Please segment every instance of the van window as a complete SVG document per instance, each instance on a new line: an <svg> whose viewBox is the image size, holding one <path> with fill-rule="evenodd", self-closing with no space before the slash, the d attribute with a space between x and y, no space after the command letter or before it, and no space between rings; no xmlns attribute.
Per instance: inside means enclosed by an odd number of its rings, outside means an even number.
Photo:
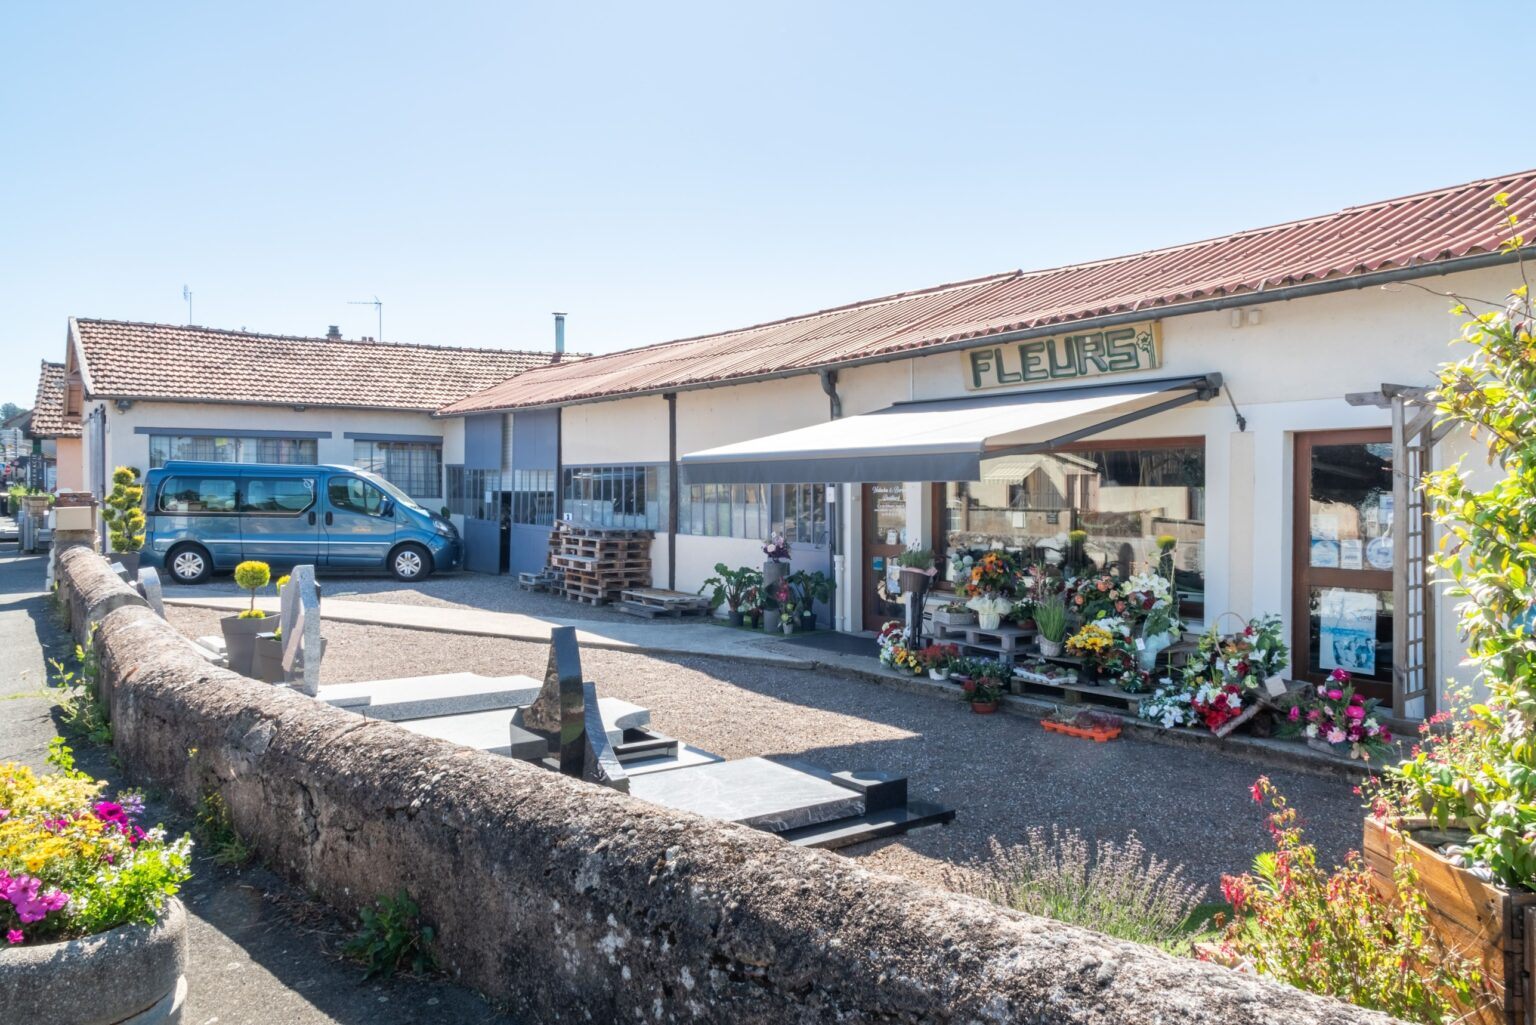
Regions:
<svg viewBox="0 0 1536 1025"><path fill-rule="evenodd" d="M233 478L178 477L167 478L160 490L157 508L159 512L179 514L215 513L232 513L236 511L236 484Z"/></svg>
<svg viewBox="0 0 1536 1025"><path fill-rule="evenodd" d="M330 504L337 510L355 512L377 517L381 516L385 498L380 490L358 477L333 477L328 484L328 493Z"/></svg>
<svg viewBox="0 0 1536 1025"><path fill-rule="evenodd" d="M314 504L316 489L315 478L277 478L247 477L240 508L242 512L272 515L300 515Z"/></svg>

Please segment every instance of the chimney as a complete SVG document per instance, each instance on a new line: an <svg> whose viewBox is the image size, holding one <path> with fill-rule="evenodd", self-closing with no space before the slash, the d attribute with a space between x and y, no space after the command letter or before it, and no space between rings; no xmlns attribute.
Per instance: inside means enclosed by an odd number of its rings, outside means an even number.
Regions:
<svg viewBox="0 0 1536 1025"><path fill-rule="evenodd" d="M342 336L338 325L329 325L326 337L330 340L340 340Z"/></svg>
<svg viewBox="0 0 1536 1025"><path fill-rule="evenodd" d="M560 362L565 351L565 322L566 314L562 312L553 313L555 324L555 341L554 362Z"/></svg>

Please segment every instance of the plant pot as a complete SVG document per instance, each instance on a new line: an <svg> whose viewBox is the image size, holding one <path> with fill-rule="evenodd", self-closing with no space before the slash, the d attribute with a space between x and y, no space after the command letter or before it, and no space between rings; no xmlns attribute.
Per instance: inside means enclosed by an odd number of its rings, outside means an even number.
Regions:
<svg viewBox="0 0 1536 1025"><path fill-rule="evenodd" d="M899 572L900 585L903 593L917 594L921 595L928 590L932 577L927 570L910 567L900 567Z"/></svg>
<svg viewBox="0 0 1536 1025"><path fill-rule="evenodd" d="M5 1009L4 1021L44 1025L85 1022L119 1023L123 1025L176 1025L181 1022L187 987L184 971L187 959L186 914L180 901L171 899L154 926L126 925L92 936L56 943L8 947L0 957L0 1006Z"/></svg>
<svg viewBox="0 0 1536 1025"><path fill-rule="evenodd" d="M1395 865L1399 850L1406 847L1406 857L1418 876L1420 888L1429 896L1426 925L1450 948L1480 964L1492 1000L1466 1021L1488 1025L1528 1021L1518 1003L1532 982L1527 967L1535 938L1525 924L1536 911L1536 894L1486 882L1417 839L1412 829L1405 835L1371 815L1365 819L1362 855L1375 889L1387 896L1395 892Z"/></svg>
<svg viewBox="0 0 1536 1025"><path fill-rule="evenodd" d="M783 634L787 636L795 632L796 626L796 620L793 618L787 618L780 616L780 629Z"/></svg>
<svg viewBox="0 0 1536 1025"><path fill-rule="evenodd" d="M1022 630L1029 631L1033 631L1037 629L1035 621L1031 618L1025 618L1017 621L1015 625Z"/></svg>
<svg viewBox="0 0 1536 1025"><path fill-rule="evenodd" d="M999 706L999 702L995 700L986 702L976 701L970 702L970 709L973 714L988 715L996 713Z"/></svg>
<svg viewBox="0 0 1536 1025"><path fill-rule="evenodd" d="M762 625L762 612L759 610L755 610L745 615L747 624L753 629L759 629Z"/></svg>
<svg viewBox="0 0 1536 1025"><path fill-rule="evenodd" d="M773 586L785 580L789 572L790 564L786 561L769 560L764 563L762 571L764 591L771 596Z"/></svg>
<svg viewBox="0 0 1536 1025"><path fill-rule="evenodd" d="M744 616L742 612L738 610L729 610L727 619L730 625L734 627L741 627L744 623Z"/></svg>
<svg viewBox="0 0 1536 1025"><path fill-rule="evenodd" d="M779 611L775 609L765 609L762 614L763 628L765 632L773 633L779 629L781 617Z"/></svg>
<svg viewBox="0 0 1536 1025"><path fill-rule="evenodd" d="M980 629L987 630L995 630L999 628L1001 623L1001 613L992 612L988 613L978 613L978 625Z"/></svg>
<svg viewBox="0 0 1536 1025"><path fill-rule="evenodd" d="M273 625L267 618L252 618L242 619L236 616L221 619L221 626L225 642L228 667L233 671L249 677L252 673L252 663L254 656L256 636L261 633L270 631Z"/></svg>
<svg viewBox="0 0 1536 1025"><path fill-rule="evenodd" d="M946 681L948 677L947 671L939 668L930 668L928 672L930 679L936 681Z"/></svg>
<svg viewBox="0 0 1536 1025"><path fill-rule="evenodd" d="M285 675L282 665L282 643L273 633L263 633L256 636L253 654L251 676L256 679L271 683L284 683Z"/></svg>
<svg viewBox="0 0 1536 1025"><path fill-rule="evenodd" d="M106 556L108 563L122 566L129 581L137 581L141 562L141 552L125 552L121 553L113 552Z"/></svg>
<svg viewBox="0 0 1536 1025"><path fill-rule="evenodd" d="M1052 641L1047 639L1042 636L1037 639L1037 645L1041 655L1044 657L1061 657L1063 648L1063 642L1059 640Z"/></svg>
<svg viewBox="0 0 1536 1025"><path fill-rule="evenodd" d="M814 611L808 611L800 613L798 627L803 631L812 631L816 629L816 615Z"/></svg>

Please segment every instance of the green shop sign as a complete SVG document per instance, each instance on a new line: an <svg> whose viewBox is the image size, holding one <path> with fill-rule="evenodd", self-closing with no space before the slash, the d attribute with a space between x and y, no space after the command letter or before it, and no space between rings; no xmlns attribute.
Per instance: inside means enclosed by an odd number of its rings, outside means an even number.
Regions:
<svg viewBox="0 0 1536 1025"><path fill-rule="evenodd" d="M1094 377L1108 374L1156 369L1162 365L1159 322L1147 321L1104 330L1032 339L1021 343L971 350L963 353L967 390L981 390L1041 382Z"/></svg>

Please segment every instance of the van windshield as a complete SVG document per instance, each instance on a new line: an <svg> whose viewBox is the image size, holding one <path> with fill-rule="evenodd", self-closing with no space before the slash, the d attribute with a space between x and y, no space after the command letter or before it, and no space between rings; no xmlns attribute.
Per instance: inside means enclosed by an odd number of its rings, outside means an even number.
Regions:
<svg viewBox="0 0 1536 1025"><path fill-rule="evenodd" d="M369 471L361 470L354 470L356 474L374 484L387 494L399 504L423 514L430 515L426 510L395 485L378 475Z"/></svg>

